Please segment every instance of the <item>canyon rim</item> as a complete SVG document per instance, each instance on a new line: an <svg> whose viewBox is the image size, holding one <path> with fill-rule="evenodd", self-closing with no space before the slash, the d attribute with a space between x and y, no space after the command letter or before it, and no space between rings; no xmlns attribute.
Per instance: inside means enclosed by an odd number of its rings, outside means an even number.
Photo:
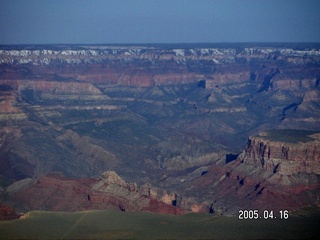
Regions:
<svg viewBox="0 0 320 240"><path fill-rule="evenodd" d="M0 181L1 201L12 206L16 211L45 210L75 211L93 209L116 209L122 211L149 211L173 214L182 214L188 212L200 212L236 215L240 209L279 209L296 210L306 206L319 207L320 187L319 183L320 165L320 53L318 44L161 44L151 45L14 45L0 46Z"/></svg>

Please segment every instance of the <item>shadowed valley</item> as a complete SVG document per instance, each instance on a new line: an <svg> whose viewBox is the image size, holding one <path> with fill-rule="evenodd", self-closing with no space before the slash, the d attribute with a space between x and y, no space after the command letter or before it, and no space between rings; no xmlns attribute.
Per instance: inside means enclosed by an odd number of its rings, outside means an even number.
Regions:
<svg viewBox="0 0 320 240"><path fill-rule="evenodd" d="M224 46L206 46L193 44L177 46L162 45L144 46L74 46L70 45L26 46L2 46L0 53L0 176L1 201L11 205L18 211L42 210L59 211L99 210L146 211L174 214L182 214L188 212L203 212L237 216L239 209L295 210L307 206L319 207L320 187L319 183L320 165L320 54L318 46L302 45L257 45L231 44Z"/></svg>

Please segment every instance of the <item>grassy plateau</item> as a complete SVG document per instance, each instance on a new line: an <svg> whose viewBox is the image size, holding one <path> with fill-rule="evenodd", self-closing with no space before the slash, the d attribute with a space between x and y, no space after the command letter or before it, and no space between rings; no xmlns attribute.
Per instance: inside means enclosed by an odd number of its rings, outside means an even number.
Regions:
<svg viewBox="0 0 320 240"><path fill-rule="evenodd" d="M26 214L26 218L16 220L0 222L0 239L280 239L319 239L320 234L319 231L319 211L314 212L310 215L306 215L295 213L285 220L276 219L240 220L236 217L231 217L219 216L211 214L188 214L180 216L166 215L144 212L126 212L104 211L87 211L70 213L62 212L49 212L33 211Z"/></svg>

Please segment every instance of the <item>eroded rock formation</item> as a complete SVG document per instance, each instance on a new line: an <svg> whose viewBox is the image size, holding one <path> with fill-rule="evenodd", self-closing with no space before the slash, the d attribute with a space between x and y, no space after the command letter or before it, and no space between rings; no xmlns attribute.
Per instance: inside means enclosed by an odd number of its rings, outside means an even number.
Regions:
<svg viewBox="0 0 320 240"><path fill-rule="evenodd" d="M243 157L245 162L251 164L263 167L264 169L276 172L282 175L290 175L300 173L311 173L320 174L320 137L319 133L310 133L306 136L300 137L302 131L286 130L279 130L273 132L265 133L261 133L260 136L250 137L248 141L245 153ZM277 139L271 139L274 134L279 134L282 141L277 141Z"/></svg>
<svg viewBox="0 0 320 240"><path fill-rule="evenodd" d="M127 183L113 171L107 171L102 174L99 179L69 179L57 174L52 174L38 178L28 185L28 187L15 192L10 192L10 200L19 208L25 211L36 210L67 211L73 211L107 209L126 211L149 211L170 214L183 214L184 210L179 207L175 206L171 203L166 202L156 196L150 195L145 195L135 183ZM151 191L151 186L148 190Z"/></svg>
<svg viewBox="0 0 320 240"><path fill-rule="evenodd" d="M292 210L311 205L319 208L320 190L320 176L318 170L320 161L319 150L319 132L292 130L274 130L261 133L259 136L253 136L249 138L247 146L244 152L239 155L235 160L226 163L221 160L212 165L205 171L196 171L191 175L181 177L185 186L185 194L181 206L197 212L209 212L209 210L226 214L237 214L239 209L257 209L260 211L265 209L278 211L283 209ZM170 189L170 183L175 184L169 180L166 187Z"/></svg>
<svg viewBox="0 0 320 240"><path fill-rule="evenodd" d="M231 211L232 206L269 207L282 197L293 208L317 202L319 169L318 161L319 149L315 134L307 141L290 143L283 141L272 141L264 136L251 137L246 149L236 160L225 161L224 156L231 152L236 155L241 151L248 136L270 129L301 129L319 131L320 71L320 55L318 46L248 46L238 45L202 47L197 45L182 46L3 46L0 52L0 175L3 191L10 194L24 192L30 197L35 193L51 196L52 202L39 197L38 207L43 203L50 209L83 208L112 206L129 210L154 209L161 208L163 212L180 212L171 205L181 206L187 210L217 212ZM100 175L108 169L138 184L128 184L110 172L106 175ZM61 172L67 178L51 177L49 172ZM30 179L40 179L40 183L30 185ZM79 195L74 195L74 187L79 189ZM100 180L90 180L98 176L102 176ZM77 204L70 204L74 196ZM79 183L76 178L87 179ZM168 188L173 193L167 193L164 189ZM29 198L23 198L29 205ZM116 190L120 196L114 196ZM140 201L142 206L134 202Z"/></svg>

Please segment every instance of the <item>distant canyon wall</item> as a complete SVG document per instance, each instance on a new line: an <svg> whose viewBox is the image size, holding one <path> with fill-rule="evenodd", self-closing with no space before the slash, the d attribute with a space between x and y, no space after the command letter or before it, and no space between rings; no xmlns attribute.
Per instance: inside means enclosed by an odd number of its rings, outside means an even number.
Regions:
<svg viewBox="0 0 320 240"><path fill-rule="evenodd" d="M247 137L260 131L283 128L315 130L320 130L320 114L319 110L320 92L320 51L311 49L299 50L271 47L233 48L167 48L128 46L56 46L12 46L0 49L0 123L4 125L0 132L0 158L5 162L2 173L16 179L33 176L34 172L45 174L58 165L60 170L71 176L86 176L99 173L105 168L117 167L117 171L125 169L126 173L132 170L132 159L150 162L150 169L159 168L179 170L208 163L229 151L235 153L242 150ZM48 158L47 151L51 153L50 158L56 164L42 165L44 157ZM127 146L127 140L134 146L138 145L143 151L138 150L133 153ZM115 144L115 134L109 134L111 128L119 135L119 145ZM73 161L75 167L67 168L63 165L69 161ZM276 171L285 171L283 163ZM123 126L123 121L128 124L130 131ZM50 152L52 147L61 150ZM19 170L13 171L12 164ZM63 163L60 159L70 159ZM144 126L138 131L137 126ZM142 167L136 165L137 171ZM117 154L126 150L125 154ZM150 129L145 127L148 122ZM39 166L39 171L34 167Z"/></svg>
<svg viewBox="0 0 320 240"><path fill-rule="evenodd" d="M68 49L52 50L48 49L38 50L0 50L0 63L1 69L0 73L1 85L3 80L23 79L28 80L34 79L40 80L63 81L115 84L144 87L160 84L175 84L193 82L204 80L206 88L213 88L220 84L238 83L258 80L261 85L261 91L266 90L271 87L280 88L296 85L301 88L306 84L319 85L320 69L320 50L296 50L284 48L243 48L239 49L231 48L207 48L185 49L164 49L140 47L96 47L91 49ZM307 83L300 83L304 79L309 79Z"/></svg>

